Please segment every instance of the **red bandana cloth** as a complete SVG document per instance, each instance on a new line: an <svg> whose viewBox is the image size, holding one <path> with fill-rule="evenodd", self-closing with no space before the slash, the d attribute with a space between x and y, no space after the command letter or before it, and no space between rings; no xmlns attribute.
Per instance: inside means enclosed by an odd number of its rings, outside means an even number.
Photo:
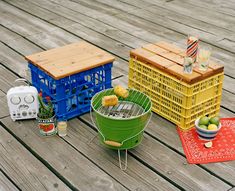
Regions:
<svg viewBox="0 0 235 191"><path fill-rule="evenodd" d="M202 164L214 162L222 162L231 160L235 160L235 118L221 118L220 121L222 125L221 129L214 140L212 140L213 146L210 148L206 148L204 145L207 141L200 140L198 136L195 128L193 128L187 131L183 131L179 128L177 128L178 133L180 137L185 154L188 162L192 164Z"/></svg>

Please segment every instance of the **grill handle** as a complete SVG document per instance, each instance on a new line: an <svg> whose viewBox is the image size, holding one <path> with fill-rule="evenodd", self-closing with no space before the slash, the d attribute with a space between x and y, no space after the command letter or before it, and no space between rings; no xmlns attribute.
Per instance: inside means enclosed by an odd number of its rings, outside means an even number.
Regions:
<svg viewBox="0 0 235 191"><path fill-rule="evenodd" d="M122 145L122 143L117 142L109 140L105 140L104 143L110 146L119 147L123 146Z"/></svg>

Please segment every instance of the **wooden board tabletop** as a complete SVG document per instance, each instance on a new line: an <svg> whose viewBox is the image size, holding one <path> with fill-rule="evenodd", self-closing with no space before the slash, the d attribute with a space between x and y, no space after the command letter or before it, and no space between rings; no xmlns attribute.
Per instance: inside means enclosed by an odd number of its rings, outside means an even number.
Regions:
<svg viewBox="0 0 235 191"><path fill-rule="evenodd" d="M60 79L64 77L68 76L96 67L109 63L114 62L114 57L110 54L101 49L100 49L93 45L84 41L83 41L53 49L30 55L25 57L29 62L37 66L50 75L55 79Z"/></svg>
<svg viewBox="0 0 235 191"><path fill-rule="evenodd" d="M209 67L207 71L203 71L199 70L197 66L193 68L193 70L192 74L185 74L183 71L183 65L185 54L185 50L174 45L163 41L152 44L148 44L144 45L140 48L136 49L130 51L130 56L140 61L150 64L167 73L189 84L192 84L215 74L223 72L224 66L220 64L216 63L212 61L209 61Z"/></svg>

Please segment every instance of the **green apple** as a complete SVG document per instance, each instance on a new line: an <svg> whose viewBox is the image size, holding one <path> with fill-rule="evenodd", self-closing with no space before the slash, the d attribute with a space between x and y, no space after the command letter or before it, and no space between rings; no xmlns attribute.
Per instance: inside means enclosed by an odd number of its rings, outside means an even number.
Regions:
<svg viewBox="0 0 235 191"><path fill-rule="evenodd" d="M206 127L209 123L209 118L206 116L202 117L201 117L199 121L199 125L206 125Z"/></svg>
<svg viewBox="0 0 235 191"><path fill-rule="evenodd" d="M213 124L217 125L218 126L220 122L220 118L218 116L210 118L210 123Z"/></svg>
<svg viewBox="0 0 235 191"><path fill-rule="evenodd" d="M198 126L202 129L207 129L207 126L205 125L200 125Z"/></svg>

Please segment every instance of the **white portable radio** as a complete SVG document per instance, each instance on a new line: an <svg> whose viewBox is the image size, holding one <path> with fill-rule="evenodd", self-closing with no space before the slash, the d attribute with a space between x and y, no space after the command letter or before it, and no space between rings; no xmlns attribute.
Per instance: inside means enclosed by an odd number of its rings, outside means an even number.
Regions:
<svg viewBox="0 0 235 191"><path fill-rule="evenodd" d="M10 114L13 121L17 120L24 119L36 118L37 116L39 106L38 99L38 92L36 88L32 86L26 86L21 85L21 86L14 87L10 89L9 90L7 93L7 100ZM27 82L27 80L23 79L18 79L14 82L18 82L22 81Z"/></svg>

